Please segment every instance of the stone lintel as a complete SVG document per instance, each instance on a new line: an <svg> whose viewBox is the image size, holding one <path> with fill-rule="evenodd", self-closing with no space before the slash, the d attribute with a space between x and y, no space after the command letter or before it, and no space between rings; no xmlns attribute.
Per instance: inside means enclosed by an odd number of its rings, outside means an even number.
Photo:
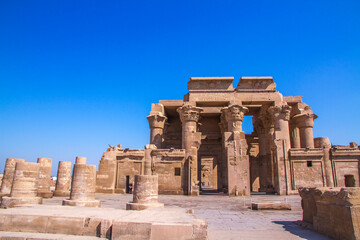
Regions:
<svg viewBox="0 0 360 240"><path fill-rule="evenodd" d="M298 149L289 149L289 155L292 157L322 157L323 155L324 154L323 149L317 148L319 149L315 148L306 150L305 148L300 148Z"/></svg>
<svg viewBox="0 0 360 240"><path fill-rule="evenodd" d="M183 100L161 100L160 99L159 104L161 104L165 107L181 107L183 104Z"/></svg>
<svg viewBox="0 0 360 240"><path fill-rule="evenodd" d="M284 95L283 100L286 102L290 105L291 105L302 102L302 100L303 96L285 96Z"/></svg>
<svg viewBox="0 0 360 240"><path fill-rule="evenodd" d="M210 91L208 90L215 91L233 91L233 83L234 77L191 77L189 82L188 83L188 89L190 92L193 91Z"/></svg>
<svg viewBox="0 0 360 240"><path fill-rule="evenodd" d="M265 77L241 77L237 87L236 88L237 92L239 90L274 90L276 89L276 85L274 82L272 77L268 77L264 76Z"/></svg>

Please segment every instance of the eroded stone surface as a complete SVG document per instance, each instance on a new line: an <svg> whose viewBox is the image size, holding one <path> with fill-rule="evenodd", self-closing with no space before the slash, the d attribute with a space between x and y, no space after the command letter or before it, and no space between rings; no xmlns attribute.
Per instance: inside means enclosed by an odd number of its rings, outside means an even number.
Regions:
<svg viewBox="0 0 360 240"><path fill-rule="evenodd" d="M1 203L1 208L11 208L19 205L30 204L42 204L42 198L37 196L38 185L39 171L39 167L40 167L38 163L34 163L18 162L16 165L15 169L13 182L11 190L10 197L3 197Z"/></svg>
<svg viewBox="0 0 360 240"><path fill-rule="evenodd" d="M335 239L360 239L360 188L300 188L299 192L302 198L303 216L303 221L312 224L314 230Z"/></svg>
<svg viewBox="0 0 360 240"><path fill-rule="evenodd" d="M57 178L54 194L54 196L70 197L71 177L71 162L61 161L60 160L58 167Z"/></svg>

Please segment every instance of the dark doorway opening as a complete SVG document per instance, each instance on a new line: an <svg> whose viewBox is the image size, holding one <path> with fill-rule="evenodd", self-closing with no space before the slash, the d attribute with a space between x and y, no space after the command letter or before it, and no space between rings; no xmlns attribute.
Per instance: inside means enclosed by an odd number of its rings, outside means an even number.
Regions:
<svg viewBox="0 0 360 240"><path fill-rule="evenodd" d="M132 193L132 187L130 183L130 179L129 176L126 176L126 193Z"/></svg>
<svg viewBox="0 0 360 240"><path fill-rule="evenodd" d="M354 175L345 175L345 187L355 187L355 180Z"/></svg>

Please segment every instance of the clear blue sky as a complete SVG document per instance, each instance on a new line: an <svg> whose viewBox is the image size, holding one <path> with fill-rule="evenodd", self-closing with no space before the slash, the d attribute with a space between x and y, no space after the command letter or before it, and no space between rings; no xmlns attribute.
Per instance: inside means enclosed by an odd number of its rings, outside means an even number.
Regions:
<svg viewBox="0 0 360 240"><path fill-rule="evenodd" d="M295 1L107 1L10 1L0 0L0 172L3 172L6 157L24 158L30 162L35 162L37 157L53 157L53 175L55 175L58 161L74 161L76 156L87 156L88 163L97 165L108 144L134 148L143 148L149 141L149 130L146 118L152 103L162 99L182 99L187 90L187 82L191 76L234 76L236 85L240 76L273 76L278 90L286 96L297 95L304 96L303 101L310 105L319 118L315 121L314 136L328 136L333 144L347 144L351 141L360 142L360 112L359 108L360 70L360 1L315 1L311 0ZM245 131L249 131L249 124L245 122Z"/></svg>

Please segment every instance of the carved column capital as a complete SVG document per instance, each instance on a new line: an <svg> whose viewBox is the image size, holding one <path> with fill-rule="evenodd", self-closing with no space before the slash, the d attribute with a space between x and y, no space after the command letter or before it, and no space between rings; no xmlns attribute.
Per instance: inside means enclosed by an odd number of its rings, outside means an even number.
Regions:
<svg viewBox="0 0 360 240"><path fill-rule="evenodd" d="M167 119L167 117L162 115L158 115L158 114L156 115L151 115L147 116L148 122L149 122L149 126L151 129L154 128L159 128L163 129L166 121Z"/></svg>
<svg viewBox="0 0 360 240"><path fill-rule="evenodd" d="M285 104L281 105L270 106L268 109L268 112L273 115L276 119L281 119L287 121L288 121L290 120L290 116L291 108L289 105Z"/></svg>
<svg viewBox="0 0 360 240"><path fill-rule="evenodd" d="M177 111L179 114L180 118L182 122L191 121L198 122L200 116L200 112L204 111L203 110L203 109L190 105L183 105L183 106L178 108Z"/></svg>
<svg viewBox="0 0 360 240"><path fill-rule="evenodd" d="M245 107L240 105L231 105L231 106L220 109L225 117L226 121L243 121L244 115L248 112L248 108Z"/></svg>
<svg viewBox="0 0 360 240"><path fill-rule="evenodd" d="M313 127L314 121L317 117L318 116L312 113L305 113L303 114L299 114L294 116L292 119L295 120L297 127L301 128L306 127Z"/></svg>

